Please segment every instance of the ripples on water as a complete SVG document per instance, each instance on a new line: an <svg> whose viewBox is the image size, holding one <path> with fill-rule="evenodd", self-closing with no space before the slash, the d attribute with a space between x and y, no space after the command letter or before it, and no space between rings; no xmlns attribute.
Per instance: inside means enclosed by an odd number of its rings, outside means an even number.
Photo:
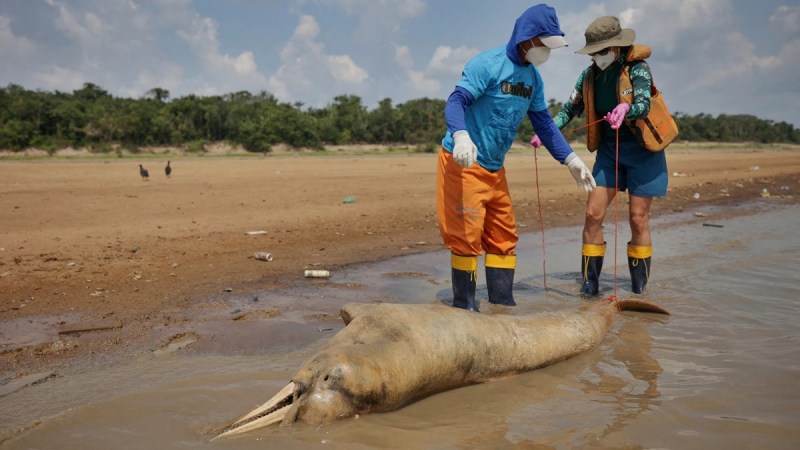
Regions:
<svg viewBox="0 0 800 450"><path fill-rule="evenodd" d="M796 448L800 442L800 315L798 311L800 260L800 208L794 206L719 222L724 228L706 227L688 217L684 224L664 223L656 226L652 279L648 297L666 307L673 316L657 317L634 313L623 313L599 348L557 365L502 381L454 390L419 401L397 412L371 415L319 428L305 425L254 432L239 438L208 443L214 431L276 393L314 349L314 344L269 353L228 356L218 353L177 351L168 358L142 354L126 364L109 368L96 367L30 387L0 398L0 421L3 432L43 421L2 444L3 448L324 448L504 448L548 445L560 448ZM511 313L522 314L577 308L583 301L578 298L579 228L547 231L547 293L544 289L539 235L525 235L521 243L515 295L520 306ZM411 256L349 270L333 277L332 282L366 286L365 299L371 295L407 303L429 303L449 298L449 259L446 253ZM625 236L618 245L617 292L622 298L630 294L624 248ZM608 251L603 278L604 296L613 293L613 251ZM351 295L344 289L324 289L321 298ZM479 296L486 294L479 278ZM268 303L269 292L258 295Z"/></svg>

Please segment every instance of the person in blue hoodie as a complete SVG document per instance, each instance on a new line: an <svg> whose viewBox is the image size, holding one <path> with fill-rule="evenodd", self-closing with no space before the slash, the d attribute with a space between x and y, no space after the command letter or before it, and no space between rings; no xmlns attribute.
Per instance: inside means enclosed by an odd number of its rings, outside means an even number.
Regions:
<svg viewBox="0 0 800 450"><path fill-rule="evenodd" d="M514 306L512 288L516 262L515 249L519 239L504 167L505 157L515 139L520 122L527 115L536 133L554 158L568 168L580 189L589 192L596 185L591 172L569 145L551 118L545 100L544 85L537 67L548 59L551 50L567 46L554 8L543 3L529 8L518 17L508 44L482 52L468 61L454 90L448 98L445 108L447 131L442 141L437 170L437 219L444 243L451 251L453 306L477 312L479 308L475 298L478 258L485 250L485 271L489 303Z"/></svg>

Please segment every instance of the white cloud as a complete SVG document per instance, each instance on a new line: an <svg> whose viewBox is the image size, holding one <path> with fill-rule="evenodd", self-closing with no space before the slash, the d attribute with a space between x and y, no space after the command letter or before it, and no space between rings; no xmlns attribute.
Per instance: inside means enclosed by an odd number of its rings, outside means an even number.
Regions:
<svg viewBox="0 0 800 450"><path fill-rule="evenodd" d="M136 80L132 86L123 88L120 93L123 96L137 98L155 87L163 88L170 92L171 97L178 97L177 93L184 87L185 82L183 69L177 64L166 62L155 67L145 68L137 74Z"/></svg>
<svg viewBox="0 0 800 450"><path fill-rule="evenodd" d="M373 42L384 41L389 38L390 34L399 30L405 20L419 16L424 13L427 8L427 2L423 0L316 0L316 3L337 8L351 15L359 16L359 23L354 33L357 39Z"/></svg>
<svg viewBox="0 0 800 450"><path fill-rule="evenodd" d="M402 69L407 70L412 70L414 63L410 48L407 46L395 45L395 61Z"/></svg>
<svg viewBox="0 0 800 450"><path fill-rule="evenodd" d="M679 51L685 51L725 28L732 23L732 6L730 0L686 0L667 2L656 0L639 0L619 13L612 11L606 14L619 16L623 28L632 28L637 31L637 42L658 46L662 51L669 55ZM642 36L647 42L641 41Z"/></svg>
<svg viewBox="0 0 800 450"><path fill-rule="evenodd" d="M140 3L130 0L86 0L82 2L71 2L63 0L46 0L37 9L40 16L50 18L49 34L54 35L42 48L49 53L40 53L38 58L25 69L43 84L37 87L63 90L75 88L75 78L86 75L82 82L93 82L117 95L139 96L153 87L168 88L175 96L196 93L218 94L243 89L262 90L268 79L259 72L255 53L248 48L233 52L222 52L218 24L214 19L201 16L187 0L151 0ZM1 48L7 41L4 23L0 21ZM16 43L17 48L25 48Z"/></svg>
<svg viewBox="0 0 800 450"><path fill-rule="evenodd" d="M698 95L699 91L717 88L724 84L729 89L743 94L750 91L756 76L763 77L780 70L784 70L788 62L777 53L766 53L758 50L752 39L741 31L741 24L749 19L737 16L731 0L685 0L673 2L665 2L657 0L640 0L626 8L620 16L623 26L637 29L637 42L652 46L654 53L651 63L656 78L678 86L687 95ZM790 12L799 8L780 7L772 17L772 21L779 24L783 30L791 30L796 21Z"/></svg>
<svg viewBox="0 0 800 450"><path fill-rule="evenodd" d="M327 54L325 47L318 39L321 30L318 22L312 15L302 15L299 20L290 40L280 50L281 65L268 80L268 86L272 94L283 101L295 101L300 98L307 98L310 91L317 96L312 102L314 106L320 106L338 94L338 89L348 89L363 84L369 77L368 72L356 63L350 55L335 55Z"/></svg>
<svg viewBox="0 0 800 450"><path fill-rule="evenodd" d="M288 85L283 81L288 79L283 68L281 68L273 75L268 78L267 85L269 90L275 97L284 101L297 101L297 98L293 98Z"/></svg>
<svg viewBox="0 0 800 450"><path fill-rule="evenodd" d="M68 37L75 39L85 44L99 43L104 42L112 28L91 11L87 11L82 14L76 13L65 5L59 2L52 0L46 0L48 5L58 10L59 16L55 19L55 24L57 28L65 32Z"/></svg>
<svg viewBox="0 0 800 450"><path fill-rule="evenodd" d="M770 16L770 24L784 34L788 36L794 36L800 34L800 6L794 5L795 6L782 5Z"/></svg>
<svg viewBox="0 0 800 450"><path fill-rule="evenodd" d="M419 88L421 95L433 95L435 88L440 83L436 80L429 78L422 72L413 72L413 58L409 47L392 44L393 37L404 28L405 21L420 16L427 10L427 2L423 0L311 0L315 4L338 9L348 15L357 17L358 22L350 37L357 46L376 49L379 54L382 48L393 49L395 62L402 68L407 80L407 87L415 90L408 93L414 95ZM351 84L363 83L368 77L367 72L354 63L350 57L328 57L328 67L339 81L350 80ZM299 5L307 4L307 0L295 2Z"/></svg>
<svg viewBox="0 0 800 450"><path fill-rule="evenodd" d="M208 54L205 58L209 64L217 70L224 72L232 72L237 75L245 77L250 76L260 80L263 77L258 72L258 68L253 55L252 51L245 51L237 56L232 56L225 54Z"/></svg>
<svg viewBox="0 0 800 450"><path fill-rule="evenodd" d="M714 25L728 21L728 14L731 10L732 5L729 0L685 0L676 2L679 20L678 25L681 28L691 28L695 27L700 28L704 26ZM672 8L665 3L654 0L649 0L643 4L639 4L644 8L652 8L660 5L663 12L671 12Z"/></svg>
<svg viewBox="0 0 800 450"><path fill-rule="evenodd" d="M424 12L427 6L426 1L422 0L316 0L320 4L326 4L338 7L346 12L350 14L368 14L372 11L384 11L387 16L392 16L402 18L414 17Z"/></svg>
<svg viewBox="0 0 800 450"><path fill-rule="evenodd" d="M11 26L11 18L1 15L0 16L0 55L18 55L23 56L30 55L34 52L36 47L33 42L24 37L14 35Z"/></svg>
<svg viewBox="0 0 800 450"><path fill-rule="evenodd" d="M34 74L36 86L45 90L56 90L69 91L81 88L83 84L93 78L84 73L73 69L62 67L57 65L51 67L44 71Z"/></svg>
<svg viewBox="0 0 800 450"><path fill-rule="evenodd" d="M733 80L750 80L755 76L757 71L769 71L781 65L780 58L774 55L760 56L756 50L756 46L745 36L738 32L733 32L722 36L714 41L718 50L714 64L708 65L698 72L697 80L688 86L689 91L708 88Z"/></svg>
<svg viewBox="0 0 800 450"><path fill-rule="evenodd" d="M315 18L309 15L305 15L300 18L299 23L294 32L292 38L295 40L312 40L316 39L320 32L320 28Z"/></svg>
<svg viewBox="0 0 800 450"><path fill-rule="evenodd" d="M328 66L334 79L345 83L356 84L363 82L368 78L367 72L356 64L349 55L331 55L327 57Z"/></svg>
<svg viewBox="0 0 800 450"><path fill-rule="evenodd" d="M206 63L208 67L222 74L236 75L257 82L264 82L265 78L260 74L252 52L246 51L234 56L220 52L220 44L218 36L218 26L216 21L210 18L203 17L193 11L186 11L187 16L182 27L177 30L177 34L188 43L198 57Z"/></svg>
<svg viewBox="0 0 800 450"><path fill-rule="evenodd" d="M447 77L453 79L457 79L460 75L464 66L470 58L480 52L476 49L464 47L452 48L448 46L439 46L435 51L427 67L427 72L432 75Z"/></svg>
<svg viewBox="0 0 800 450"><path fill-rule="evenodd" d="M402 70L405 77L404 83L406 92L410 98L440 96L442 87L445 81L454 85L467 61L478 52L478 50L464 47L452 48L448 46L440 46L436 48L424 71L414 70L414 59L408 46L400 45L395 45L394 60Z"/></svg>
<svg viewBox="0 0 800 450"><path fill-rule="evenodd" d="M424 96L431 96L439 94L442 84L439 80L428 78L424 73L416 71L409 71L407 74L408 78L408 82L415 95L412 97Z"/></svg>

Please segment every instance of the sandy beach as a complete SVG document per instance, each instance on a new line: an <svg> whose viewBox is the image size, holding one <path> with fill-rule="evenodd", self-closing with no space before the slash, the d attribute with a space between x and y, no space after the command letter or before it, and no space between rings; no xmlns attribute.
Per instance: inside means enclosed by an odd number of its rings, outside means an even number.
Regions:
<svg viewBox="0 0 800 450"><path fill-rule="evenodd" d="M155 155L101 159L94 157L0 160L0 325L51 318L52 338L46 341L16 334L11 326L0 328L0 374L6 377L59 368L75 358L96 358L101 352L147 345L151 331L174 320L165 311L181 310L194 302L227 291L242 292L307 285L304 269L322 269L334 272L351 264L381 260L395 256L442 249L435 217L435 155L383 152L377 156L330 150L323 153L215 156ZM800 189L800 152L797 147L705 146L675 145L666 151L671 178L668 196L654 201L652 215L660 216L709 204L734 205L760 198L793 204ZM542 151L535 162L531 149L512 150L506 165L520 233L538 232L540 204L545 228L582 224L585 194L577 189L567 170ZM103 338L84 345L61 346L58 339L69 332L104 330ZM149 180L139 177L139 163L150 169ZM272 253L272 261L254 259L255 252ZM627 229L623 194L619 220ZM169 158L174 171L168 178L162 169ZM581 156L590 166L594 157L582 150Z"/></svg>

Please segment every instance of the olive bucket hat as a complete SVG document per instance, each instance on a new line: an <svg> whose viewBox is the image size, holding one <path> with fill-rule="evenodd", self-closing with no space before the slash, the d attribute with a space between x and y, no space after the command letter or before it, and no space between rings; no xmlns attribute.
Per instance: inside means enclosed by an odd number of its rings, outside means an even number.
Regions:
<svg viewBox="0 0 800 450"><path fill-rule="evenodd" d="M581 54L592 54L601 51L606 48L619 46L623 47L632 45L636 36L635 30L628 28L622 29L618 18L611 16L604 16L594 20L587 28L585 32L586 45L575 53Z"/></svg>

